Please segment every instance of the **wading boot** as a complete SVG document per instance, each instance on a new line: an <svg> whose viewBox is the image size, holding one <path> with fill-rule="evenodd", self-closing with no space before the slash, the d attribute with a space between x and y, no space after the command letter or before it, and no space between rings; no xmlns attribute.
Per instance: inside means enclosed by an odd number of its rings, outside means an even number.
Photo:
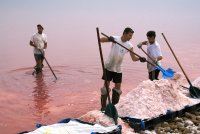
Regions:
<svg viewBox="0 0 200 134"><path fill-rule="evenodd" d="M107 103L108 94L107 93L106 87L102 87L104 88L101 88L101 111L105 111L105 110ZM109 93L110 91L112 89L109 89Z"/></svg>
<svg viewBox="0 0 200 134"><path fill-rule="evenodd" d="M120 96L122 93L123 92L119 89L117 89L113 88L112 91L112 104L115 105L119 102Z"/></svg>

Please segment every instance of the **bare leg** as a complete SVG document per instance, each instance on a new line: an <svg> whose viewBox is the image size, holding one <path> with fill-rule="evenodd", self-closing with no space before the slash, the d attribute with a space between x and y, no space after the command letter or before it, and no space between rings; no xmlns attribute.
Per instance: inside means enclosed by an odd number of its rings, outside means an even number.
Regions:
<svg viewBox="0 0 200 134"><path fill-rule="evenodd" d="M40 59L38 60L37 58L36 62L36 66L35 67L36 73L38 73L42 71L42 60Z"/></svg>
<svg viewBox="0 0 200 134"><path fill-rule="evenodd" d="M108 89L110 85L110 81L107 81L108 87ZM104 81L104 85L106 88L106 83Z"/></svg>
<svg viewBox="0 0 200 134"><path fill-rule="evenodd" d="M42 69L44 65L43 64L44 58L42 58L41 61Z"/></svg>
<svg viewBox="0 0 200 134"><path fill-rule="evenodd" d="M121 90L121 83L115 83L115 88Z"/></svg>

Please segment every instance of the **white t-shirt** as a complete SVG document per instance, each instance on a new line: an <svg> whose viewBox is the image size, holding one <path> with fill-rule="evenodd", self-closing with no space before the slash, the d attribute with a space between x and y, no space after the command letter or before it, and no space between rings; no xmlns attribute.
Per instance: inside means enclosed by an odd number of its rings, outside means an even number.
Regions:
<svg viewBox="0 0 200 134"><path fill-rule="evenodd" d="M121 65L123 60L124 55L128 52L127 50L115 43L112 43L111 49L108 57L105 64L105 68L110 71L120 73L122 73ZM129 41L123 42L121 41L121 37L117 36L112 36L115 40L117 42L121 44L127 48L129 49L133 47L133 46Z"/></svg>
<svg viewBox="0 0 200 134"><path fill-rule="evenodd" d="M32 34L31 41L38 47L36 48L34 48L34 54L41 54L41 53L37 48L42 49L44 48L44 44L47 43L47 37L44 33L40 34L39 33L35 33L33 36Z"/></svg>
<svg viewBox="0 0 200 134"><path fill-rule="evenodd" d="M156 40L154 44L152 44L148 43L147 46L147 54L154 60L156 60L159 56L163 56L162 55L159 43L158 43ZM157 69L156 68L156 67L153 66L147 63L148 72L150 72ZM148 57L147 56L147 60L151 62L151 63L155 63ZM157 65L161 65L160 61L156 62L159 64Z"/></svg>

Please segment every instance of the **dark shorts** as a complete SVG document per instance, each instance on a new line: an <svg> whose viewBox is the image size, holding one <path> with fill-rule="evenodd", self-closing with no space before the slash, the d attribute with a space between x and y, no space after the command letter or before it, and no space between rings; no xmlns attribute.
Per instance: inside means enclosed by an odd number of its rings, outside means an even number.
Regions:
<svg viewBox="0 0 200 134"><path fill-rule="evenodd" d="M154 80L158 80L158 78L160 70L157 69L151 72L149 72L149 79L153 81Z"/></svg>
<svg viewBox="0 0 200 134"><path fill-rule="evenodd" d="M41 60L43 60L44 59L43 54L34 54L34 55L36 61Z"/></svg>
<svg viewBox="0 0 200 134"><path fill-rule="evenodd" d="M121 83L122 81L122 73L118 73L110 71L106 69L105 69L107 76L107 81L113 81L115 83ZM105 74L103 74L102 79L105 80Z"/></svg>

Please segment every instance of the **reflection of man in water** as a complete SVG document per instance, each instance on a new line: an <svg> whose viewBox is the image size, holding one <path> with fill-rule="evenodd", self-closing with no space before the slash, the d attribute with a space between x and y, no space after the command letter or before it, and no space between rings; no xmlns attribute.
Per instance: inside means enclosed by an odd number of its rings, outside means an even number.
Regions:
<svg viewBox="0 0 200 134"><path fill-rule="evenodd" d="M38 73L39 72L42 70L44 57L44 51L47 47L47 36L43 33L43 29L44 30L42 25L38 24L37 26L38 32L34 34L31 38L30 43L30 45L34 47L34 55L36 63L35 69L38 69Z"/></svg>
<svg viewBox="0 0 200 134"><path fill-rule="evenodd" d="M43 116L44 117L47 116L49 112L48 108L47 104L48 106L49 99L48 99L49 97L47 87L43 79L43 77L41 73L40 75L37 75L36 77L36 81L35 79L36 86L34 88L33 94L35 106L36 112L36 116L40 118L41 120Z"/></svg>

